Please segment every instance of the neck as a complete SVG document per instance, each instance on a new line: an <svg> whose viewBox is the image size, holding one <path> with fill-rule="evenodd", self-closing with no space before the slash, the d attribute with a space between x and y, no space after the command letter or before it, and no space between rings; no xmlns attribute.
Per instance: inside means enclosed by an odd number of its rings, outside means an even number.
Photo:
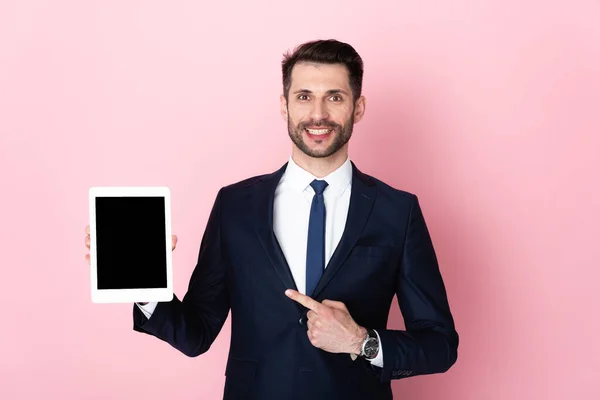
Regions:
<svg viewBox="0 0 600 400"><path fill-rule="evenodd" d="M302 152L298 147L294 145L292 151L292 158L295 163L302 168L318 178L323 178L340 167L348 159L348 150L346 145L335 153L328 157L319 158L311 157Z"/></svg>

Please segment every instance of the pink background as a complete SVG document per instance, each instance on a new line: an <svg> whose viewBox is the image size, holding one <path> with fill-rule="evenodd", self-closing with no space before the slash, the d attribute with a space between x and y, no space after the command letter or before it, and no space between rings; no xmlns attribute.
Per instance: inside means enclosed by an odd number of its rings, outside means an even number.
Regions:
<svg viewBox="0 0 600 400"><path fill-rule="evenodd" d="M101 185L168 185L172 191L173 231L180 239L174 255L175 292L182 297L196 260L199 243L216 191L224 184L277 169L289 156L290 141L279 111L281 53L303 41L331 37L351 43L365 60L366 118L357 125L350 147L351 157L361 169L393 185L419 195L438 254L461 341L458 362L447 374L412 378L392 383L397 399L600 399L600 327L597 296L600 225L600 3L596 1L372 1L352 1L254 2L146 1L1 1L0 6L0 230L1 255L0 398L5 399L216 399L221 398L230 329L229 321L209 352L191 360L158 339L132 331L131 305L93 305L83 229L89 223L88 188ZM389 327L402 328L401 316L395 303Z"/></svg>

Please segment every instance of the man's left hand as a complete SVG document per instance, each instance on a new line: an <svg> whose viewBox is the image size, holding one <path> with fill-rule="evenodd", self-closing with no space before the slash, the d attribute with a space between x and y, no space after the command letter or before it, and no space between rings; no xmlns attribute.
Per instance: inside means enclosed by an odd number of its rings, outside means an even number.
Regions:
<svg viewBox="0 0 600 400"><path fill-rule="evenodd" d="M308 333L308 338L312 345L325 351L332 353L339 353L360 354L362 344L367 335L366 329L358 325L353 319L344 303L337 301L325 300L321 303L292 289L288 289L285 293L286 295L310 310L307 314Z"/></svg>

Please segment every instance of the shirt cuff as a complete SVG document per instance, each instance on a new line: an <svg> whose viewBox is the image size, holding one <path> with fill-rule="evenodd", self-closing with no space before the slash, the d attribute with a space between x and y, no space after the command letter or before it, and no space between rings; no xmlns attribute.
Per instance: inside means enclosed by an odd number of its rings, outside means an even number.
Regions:
<svg viewBox="0 0 600 400"><path fill-rule="evenodd" d="M136 304L140 309L145 316L149 319L154 311L158 303L156 302L150 302L145 305L140 305L142 304L136 303Z"/></svg>

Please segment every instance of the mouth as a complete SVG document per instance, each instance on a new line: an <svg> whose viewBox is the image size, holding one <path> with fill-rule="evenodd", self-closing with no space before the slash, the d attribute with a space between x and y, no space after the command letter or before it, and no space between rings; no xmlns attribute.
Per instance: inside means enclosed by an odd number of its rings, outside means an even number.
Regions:
<svg viewBox="0 0 600 400"><path fill-rule="evenodd" d="M313 129L305 128L305 132L307 133L310 138L317 139L323 139L329 136L330 134L333 130L333 128L317 129Z"/></svg>

